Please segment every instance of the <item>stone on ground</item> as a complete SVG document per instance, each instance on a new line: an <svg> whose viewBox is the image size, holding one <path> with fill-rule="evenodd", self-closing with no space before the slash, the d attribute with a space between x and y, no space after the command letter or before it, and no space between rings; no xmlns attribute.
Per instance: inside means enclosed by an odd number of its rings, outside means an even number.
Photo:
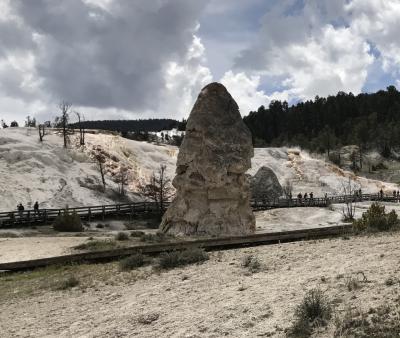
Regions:
<svg viewBox="0 0 400 338"><path fill-rule="evenodd" d="M213 236L228 235L240 235L250 233L255 230L255 219L250 204L250 190L248 181L245 176L245 172L251 167L251 160L253 153L251 134L243 122L236 103L224 86L218 83L211 83L202 89L188 119L185 136L178 154L176 174L173 184L177 191L175 198L164 215L160 228L161 231L178 235L209 235Z"/></svg>

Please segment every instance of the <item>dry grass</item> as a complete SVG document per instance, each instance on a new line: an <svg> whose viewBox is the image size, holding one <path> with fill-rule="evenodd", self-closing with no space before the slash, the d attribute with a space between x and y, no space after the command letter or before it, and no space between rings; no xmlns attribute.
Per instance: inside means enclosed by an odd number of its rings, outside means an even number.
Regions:
<svg viewBox="0 0 400 338"><path fill-rule="evenodd" d="M52 266L25 272L7 273L0 275L0 303L12 299L36 296L46 292L63 292L75 286L81 290L89 288L95 288L101 285L125 285L130 284L141 278L145 278L150 272L143 271L121 272L117 261L112 263L96 264L82 264L59 266Z"/></svg>

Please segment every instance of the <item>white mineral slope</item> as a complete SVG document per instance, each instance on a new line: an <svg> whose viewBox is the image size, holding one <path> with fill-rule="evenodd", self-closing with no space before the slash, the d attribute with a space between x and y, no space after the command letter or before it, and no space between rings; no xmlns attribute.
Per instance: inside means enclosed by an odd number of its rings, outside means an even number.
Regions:
<svg viewBox="0 0 400 338"><path fill-rule="evenodd" d="M130 169L130 190L134 192L138 177L146 178L163 163L168 167L167 173L171 176L176 160L176 147L159 146L127 140L120 137L106 134L87 135L87 147L83 150L76 146L76 137L71 136L71 144L68 150L62 148L62 137L53 132L46 136L44 142L39 142L36 130L23 128L0 129L0 211L14 210L17 204L21 202L28 208L37 200L42 208L58 208L68 206L96 205L117 203L114 191L117 184L111 179L122 163ZM106 177L107 187L107 193L100 192L98 188L102 182L95 163L91 157L93 146L99 147L108 154L106 165L107 173ZM137 199L136 195L131 194L131 199Z"/></svg>
<svg viewBox="0 0 400 338"><path fill-rule="evenodd" d="M286 180L292 181L294 195L300 192L303 194L313 192L315 197L322 196L326 193L329 195L337 195L343 193L343 185L347 185L350 178L352 185L362 188L363 193L378 193L381 188L387 194L391 194L393 190L400 188L397 184L379 181L357 176L352 172L343 170L333 164L321 159L313 158L307 151L283 147L281 148L256 148L254 157L252 161L252 169L248 172L253 176L261 166L265 165L271 168L276 174L282 186Z"/></svg>
<svg viewBox="0 0 400 338"><path fill-rule="evenodd" d="M166 166L167 177L174 178L178 147L152 144L125 139L119 136L101 133L86 135L86 148L80 149L75 136L71 136L71 143L67 151L62 146L62 137L51 131L45 138L44 143L39 143L36 129L18 128L0 129L0 211L14 210L17 204L21 202L29 209L37 199L42 208L60 208L66 206L84 206L117 203L115 178L121 166L129 168L129 180L128 189L132 200L139 199L136 194L138 183L146 181L162 164ZM304 150L284 148L256 148L249 173L253 175L263 165L270 167L276 174L281 184L287 179L293 180L294 194L314 191L314 196L322 196L326 191L329 195L341 193L342 185L350 178L360 185L364 192L377 193L381 188L389 194L394 189L398 189L398 185L358 177L320 159L313 158ZM107 193L100 192L98 188L101 184L101 179L93 159L93 153L100 150L106 157L106 169Z"/></svg>

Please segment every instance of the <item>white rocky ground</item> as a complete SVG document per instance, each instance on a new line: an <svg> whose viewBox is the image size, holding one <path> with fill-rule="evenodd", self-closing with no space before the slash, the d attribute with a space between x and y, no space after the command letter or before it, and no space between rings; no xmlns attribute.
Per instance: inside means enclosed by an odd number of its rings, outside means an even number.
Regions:
<svg viewBox="0 0 400 338"><path fill-rule="evenodd" d="M129 168L129 188L132 193L128 196L133 200L138 198L134 193L139 182L148 180L152 173L163 163L167 168L167 176L173 179L178 149L172 146L151 144L129 140L110 134L86 134L86 148L82 149L78 146L75 137L71 137L71 147L67 150L63 149L61 136L50 132L45 138L44 142L40 143L35 129L19 128L0 129L0 197L0 211L14 210L19 202L30 208L37 199L42 208L89 205L112 204L119 202L115 193L116 183L112 181L122 164ZM320 159L313 158L306 152L298 149L278 148L257 148L249 172L253 176L262 165L269 166L276 174L282 185L287 178L294 183L294 194L314 191L314 196L322 196L326 192L330 194L340 194L344 183L350 178L360 185L364 192L376 193L382 188L389 193L394 189L398 189L398 185L358 177ZM100 176L92 157L94 150L99 149L106 155L107 181L108 187L106 193L100 192L98 187L101 183Z"/></svg>
<svg viewBox="0 0 400 338"><path fill-rule="evenodd" d="M300 302L307 290L319 287L334 305L335 316L331 321L328 330L317 333L312 337L333 337L335 318L341 318L349 307L365 311L381 305L390 306L399 300L400 288L399 243L400 233L392 234L379 234L369 237L352 237L348 240L341 239L301 242L217 252L211 253L211 259L203 264L185 267L161 273L153 271L150 266L130 272L119 272L116 264L82 266L44 273L36 272L5 276L0 280L0 327L1 337L38 337L42 338L65 337L138 337L142 338L159 337L215 337L285 337L284 329L290 326L295 308ZM78 287L63 291L54 291L50 285L56 280L71 271L81 282ZM242 258L253 253L262 263L262 271L252 274L241 266ZM349 291L347 284L351 278L358 280L358 288ZM397 283L390 285L386 282L390 277ZM368 281L364 281L360 271L365 275Z"/></svg>

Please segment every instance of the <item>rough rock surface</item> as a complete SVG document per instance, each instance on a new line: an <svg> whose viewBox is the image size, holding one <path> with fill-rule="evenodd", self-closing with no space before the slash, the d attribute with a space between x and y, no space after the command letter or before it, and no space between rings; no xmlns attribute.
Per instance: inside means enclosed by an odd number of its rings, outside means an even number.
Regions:
<svg viewBox="0 0 400 338"><path fill-rule="evenodd" d="M256 199L275 199L281 197L283 194L283 190L281 185L275 173L268 167L262 166L257 172L251 179L251 184L250 182L252 197Z"/></svg>
<svg viewBox="0 0 400 338"><path fill-rule="evenodd" d="M250 204L250 190L248 181L245 176L245 172L251 167L251 159L254 155L250 132L242 121L237 104L222 84L212 83L202 89L188 119L185 136L178 155L176 175L172 183L177 190L176 196L164 216L160 227L161 231L174 234L189 235L209 235L213 236L252 233L255 229L255 220Z"/></svg>

